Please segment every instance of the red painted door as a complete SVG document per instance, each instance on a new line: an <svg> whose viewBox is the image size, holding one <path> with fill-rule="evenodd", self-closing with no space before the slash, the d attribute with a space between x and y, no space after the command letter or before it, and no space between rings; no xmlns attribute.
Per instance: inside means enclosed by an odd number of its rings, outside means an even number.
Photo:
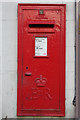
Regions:
<svg viewBox="0 0 80 120"><path fill-rule="evenodd" d="M19 24L18 31L18 59L18 110L17 112L18 116L64 116L65 114L65 5L33 5L27 4L23 5L19 4L18 21L18 26Z"/></svg>

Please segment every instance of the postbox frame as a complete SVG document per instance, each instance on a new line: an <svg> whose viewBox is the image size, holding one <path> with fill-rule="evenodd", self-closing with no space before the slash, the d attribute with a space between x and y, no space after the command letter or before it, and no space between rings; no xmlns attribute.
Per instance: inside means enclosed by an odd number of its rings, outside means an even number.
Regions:
<svg viewBox="0 0 80 120"><path fill-rule="evenodd" d="M17 116L37 116L34 114L26 114L26 112L24 112L21 110L22 106L22 81L23 77L22 75L23 71L22 71L23 55L23 47L22 32L22 13L24 9L38 9L38 6L47 6L47 9L55 9L53 8L60 10L63 14L63 16L61 16L62 22L64 24L61 24L61 38L64 39L64 43L62 43L63 45L62 47L64 48L61 48L65 50L63 51L62 50L64 57L63 64L61 60L60 62L62 63L61 66L62 68L63 66L64 75L61 81L60 82L60 111L55 111L54 109L54 113L49 114L47 113L43 113L43 116L65 116L65 70L66 72L65 65L65 55L66 57L65 52L66 52L65 49L66 43L65 44L66 31L65 33L66 29L66 4L18 4L18 47L17 62L18 62L17 67L17 80L18 78L17 83ZM33 8L31 7L34 6ZM36 115L39 116L41 115ZM46 9L45 7L44 9Z"/></svg>

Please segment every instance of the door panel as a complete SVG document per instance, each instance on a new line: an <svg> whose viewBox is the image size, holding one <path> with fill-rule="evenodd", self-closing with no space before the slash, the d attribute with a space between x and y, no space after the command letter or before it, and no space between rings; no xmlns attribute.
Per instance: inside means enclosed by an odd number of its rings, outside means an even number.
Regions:
<svg viewBox="0 0 80 120"><path fill-rule="evenodd" d="M21 108L19 114L19 116L21 112L21 115L44 116L60 116L58 115L64 116L65 107L64 106L64 94L63 90L65 91L64 87L65 75L64 70L65 72L65 63L64 65L65 59L65 38L63 38L64 34L62 31L64 28L65 27L60 24L62 24L62 20L61 18L64 13L62 15L62 11L60 10L64 10L64 6L59 9L54 9L54 5L52 9L50 9L46 7L46 9L45 10L43 6L38 6L41 8L33 9L23 9L25 6L22 9L22 14L21 18L22 22L22 48L22 68L21 87L21 102L18 101L20 105ZM63 84L61 81L61 77L63 77ZM66 16L63 16L63 23L64 21L64 17ZM63 97L61 98L61 92ZM63 104L61 107L61 101ZM62 87L61 85L63 85L63 89ZM60 64L63 63L63 65ZM63 33L63 37L62 35ZM62 65L62 69L61 67Z"/></svg>

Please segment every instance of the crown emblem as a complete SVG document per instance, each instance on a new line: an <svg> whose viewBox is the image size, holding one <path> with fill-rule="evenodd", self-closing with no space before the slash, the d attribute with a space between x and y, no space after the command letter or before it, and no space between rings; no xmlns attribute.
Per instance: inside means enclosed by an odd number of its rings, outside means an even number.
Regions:
<svg viewBox="0 0 80 120"><path fill-rule="evenodd" d="M42 77L42 75L40 75L40 78L36 78L35 80L36 84L37 87L42 86L40 87L45 87L47 80L47 79Z"/></svg>

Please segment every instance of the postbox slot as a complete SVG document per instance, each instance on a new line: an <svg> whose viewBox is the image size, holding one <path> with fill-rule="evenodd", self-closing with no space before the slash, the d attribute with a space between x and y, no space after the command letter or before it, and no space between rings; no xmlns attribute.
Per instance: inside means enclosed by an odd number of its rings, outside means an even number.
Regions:
<svg viewBox="0 0 80 120"><path fill-rule="evenodd" d="M53 28L54 26L54 24L29 24L29 27L32 28Z"/></svg>
<svg viewBox="0 0 80 120"><path fill-rule="evenodd" d="M45 32L49 33L47 32L51 33L55 33L55 27L56 29L55 21L53 20L39 20L41 21L37 20L29 20L27 24L28 26L28 32L33 33L31 32L35 33L34 32L39 33L43 32L41 33Z"/></svg>

